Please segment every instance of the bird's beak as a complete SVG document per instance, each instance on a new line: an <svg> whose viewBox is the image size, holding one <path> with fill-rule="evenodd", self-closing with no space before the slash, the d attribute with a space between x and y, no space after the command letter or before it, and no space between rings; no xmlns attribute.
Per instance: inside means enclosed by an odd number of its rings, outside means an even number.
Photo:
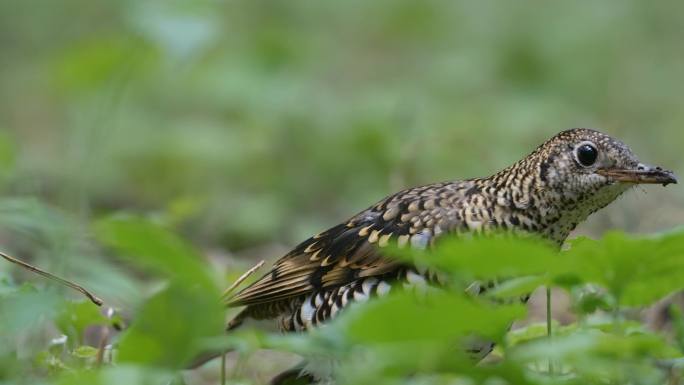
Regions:
<svg viewBox="0 0 684 385"><path fill-rule="evenodd" d="M665 186L672 183L676 184L677 180L673 172L668 170L665 170L660 167L655 167L642 164L639 164L636 169L622 169L616 168L604 169L600 169L596 171L599 174L612 180L625 183L644 184L661 184Z"/></svg>

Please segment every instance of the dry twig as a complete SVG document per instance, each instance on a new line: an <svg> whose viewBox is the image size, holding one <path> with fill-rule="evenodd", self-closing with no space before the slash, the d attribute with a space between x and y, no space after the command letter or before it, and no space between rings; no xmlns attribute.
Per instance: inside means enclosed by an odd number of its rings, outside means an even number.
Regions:
<svg viewBox="0 0 684 385"><path fill-rule="evenodd" d="M68 280L59 277L38 268L26 262L20 260L2 252L0 252L0 257L1 257L10 262L19 265L24 268L28 270L64 285L69 287L81 293L85 296L92 302L98 306L102 306L103 302L102 300L81 286Z"/></svg>
<svg viewBox="0 0 684 385"><path fill-rule="evenodd" d="M265 261L262 260L243 274L229 287L222 293L222 298L228 297L240 284L264 265Z"/></svg>

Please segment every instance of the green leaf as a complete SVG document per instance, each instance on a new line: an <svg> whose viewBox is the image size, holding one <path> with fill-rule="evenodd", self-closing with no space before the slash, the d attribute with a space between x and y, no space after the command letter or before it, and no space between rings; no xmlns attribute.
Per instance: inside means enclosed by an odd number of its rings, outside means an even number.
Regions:
<svg viewBox="0 0 684 385"><path fill-rule="evenodd" d="M486 295L490 297L501 298L506 298L519 297L533 292L537 288L546 284L548 280L547 276L540 275L542 276L525 276L513 278L505 280L490 290L486 291Z"/></svg>
<svg viewBox="0 0 684 385"><path fill-rule="evenodd" d="M548 243L535 238L502 236L450 237L437 244L434 250L422 251L395 248L392 253L399 258L444 271L450 272L461 280L513 278L490 294L496 296L510 296L530 291L545 281L541 278L525 278L520 276L542 276L548 273L548 281L570 288L587 283L595 283L605 287L622 305L633 306L645 305L674 291L684 288L684 232L679 230L659 237L643 238L632 238L620 233L610 233L597 242L583 237L572 241L570 249L559 253ZM587 310L599 304L587 304Z"/></svg>
<svg viewBox="0 0 684 385"><path fill-rule="evenodd" d="M514 346L522 343L541 338L546 338L548 334L547 325L545 322L537 322L510 331L506 336L507 346ZM555 336L560 332L558 331L559 323L553 319L552 324Z"/></svg>
<svg viewBox="0 0 684 385"><path fill-rule="evenodd" d="M122 384L131 385L139 385L168 384L175 374L169 372L148 367L126 364L95 370L65 371L57 380L56 384L65 385L118 385Z"/></svg>
<svg viewBox="0 0 684 385"><path fill-rule="evenodd" d="M402 259L414 261L420 265L431 266L443 271L449 272L466 279L490 279L514 276L533 275L538 275L546 273L551 265L558 262L560 258L556 249L546 241L533 237L515 237L504 234L500 235L467 237L450 236L440 241L433 250L421 251L415 251L411 249L393 249L392 254Z"/></svg>
<svg viewBox="0 0 684 385"><path fill-rule="evenodd" d="M197 285L206 288L211 288L215 286L208 269L202 262L202 258L188 245L172 233L160 226L142 218L131 216L116 216L99 221L95 227L98 239L105 244L119 251L121 257L139 266L161 274L171 279L181 281L186 285L193 286Z"/></svg>
<svg viewBox="0 0 684 385"><path fill-rule="evenodd" d="M65 301L55 319L55 323L61 332L75 340L80 341L86 328L95 325L106 325L111 322L105 316L101 314L100 309L91 302L87 301L81 301L77 302L71 301Z"/></svg>
<svg viewBox="0 0 684 385"><path fill-rule="evenodd" d="M115 248L128 260L140 266L163 275L171 280L170 285L146 302L128 330L123 335L120 342L119 361L131 363L142 363L158 367L180 369L199 352L199 344L203 339L222 334L224 327L224 311L221 304L219 291L206 267L202 264L200 256L189 246L170 232L151 222L135 217L113 217L101 221L95 226L99 239L106 244Z"/></svg>
<svg viewBox="0 0 684 385"><path fill-rule="evenodd" d="M198 288L190 288L177 284L173 284L149 299L130 327L120 340L119 360L123 363L138 363L174 369L181 369L199 352L202 344L206 338L221 335L224 329L223 311L217 290L208 291Z"/></svg>
<svg viewBox="0 0 684 385"><path fill-rule="evenodd" d="M80 358L91 358L95 357L98 353L98 349L95 348L90 346L84 345L77 347L72 353L73 356Z"/></svg>
<svg viewBox="0 0 684 385"><path fill-rule="evenodd" d="M349 310L348 314L343 314L341 324L349 338L359 343L393 343L405 341L437 341L452 340L471 335L475 333L479 336L499 341L513 320L525 317L525 308L520 305L504 305L496 306L459 294L435 291L423 296L408 292L392 295Z"/></svg>
<svg viewBox="0 0 684 385"><path fill-rule="evenodd" d="M584 238L573 241L570 250L564 254L564 263L556 267L556 272L561 271L570 272L584 281L596 283L606 287L620 304L631 306L645 305L674 291L684 288L684 231L657 238L630 238L620 233L609 233L601 241L594 241Z"/></svg>
<svg viewBox="0 0 684 385"><path fill-rule="evenodd" d="M594 288L585 286L578 286L573 292L573 310L579 315L595 313L598 310L609 311L613 310L614 304L614 300L612 296L604 291L595 290Z"/></svg>
<svg viewBox="0 0 684 385"><path fill-rule="evenodd" d="M43 321L49 320L54 316L61 301L54 293L21 290L6 296L0 297L0 336L17 334L21 331L38 326Z"/></svg>
<svg viewBox="0 0 684 385"><path fill-rule="evenodd" d="M563 336L555 336L553 341L541 340L519 345L509 351L509 356L511 360L523 365L529 365L533 363L546 362L550 359L556 362L562 362L566 368L571 368L574 375L590 383L599 382L604 383L611 379L623 384L627 378L637 383L645 383L643 378L640 382L636 379L661 375L662 371L651 365L654 359L659 359L673 357L677 352L666 344L661 337L649 334L636 334L620 336L601 332L597 330L577 330L576 332Z"/></svg>

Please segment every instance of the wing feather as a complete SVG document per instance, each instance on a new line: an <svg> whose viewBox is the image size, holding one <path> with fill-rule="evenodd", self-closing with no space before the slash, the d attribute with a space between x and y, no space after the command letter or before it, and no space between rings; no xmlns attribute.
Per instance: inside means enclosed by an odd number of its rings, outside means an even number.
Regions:
<svg viewBox="0 0 684 385"><path fill-rule="evenodd" d="M228 301L229 306L237 306L267 303L344 285L359 278L383 275L402 266L400 262L383 256L381 249L391 241L398 241L399 245L414 243L412 235L423 234L413 246L423 247L441 233L425 228L430 219L437 219L444 231L459 224L459 220L447 205L434 205L449 196L456 197L471 186L467 181L459 184L441 183L405 190L389 197L363 211L346 222L333 227L306 240L276 262L271 270L251 285L239 292Z"/></svg>

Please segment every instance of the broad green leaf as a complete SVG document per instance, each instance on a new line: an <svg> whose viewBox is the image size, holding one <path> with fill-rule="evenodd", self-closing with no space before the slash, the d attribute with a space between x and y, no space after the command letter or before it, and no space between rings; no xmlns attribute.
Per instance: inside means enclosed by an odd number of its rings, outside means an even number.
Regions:
<svg viewBox="0 0 684 385"><path fill-rule="evenodd" d="M514 295L530 291L546 282L541 278L527 278L523 276L540 276L547 274L547 280L566 287L573 287L586 283L593 283L606 287L612 296L616 297L622 305L634 306L647 304L671 292L684 288L684 232L675 232L660 237L642 238L629 237L620 233L610 233L598 241L582 238L571 241L571 249L559 253L547 243L534 238L519 238L507 236L450 237L437 244L433 251L393 250L399 258L412 260L419 264L450 272L462 280L483 279L498 279L504 282L489 295L499 296Z"/></svg>
<svg viewBox="0 0 684 385"><path fill-rule="evenodd" d="M173 369L180 369L200 351L201 345L207 337L222 335L224 328L223 309L220 304L218 290L207 291L203 288L187 288L178 283L171 285L147 301L129 329L123 335L120 342L119 361L127 363L137 363Z"/></svg>
<svg viewBox="0 0 684 385"><path fill-rule="evenodd" d="M96 229L100 240L120 251L126 259L171 279L171 284L146 302L130 327L121 338L119 360L123 362L148 364L156 367L181 368L199 352L199 343L206 338L222 334L223 330L223 310L220 299L220 294L208 270L201 262L201 258L186 244L170 232L148 221L133 217L116 217L103 220L97 224Z"/></svg>
<svg viewBox="0 0 684 385"><path fill-rule="evenodd" d="M570 250L564 254L564 263L555 266L556 273L573 274L586 282L597 283L607 288L612 295L616 297L621 305L634 306L647 304L674 291L684 288L684 233L677 233L658 238L631 238L619 233L610 233L598 242L583 238L573 241Z"/></svg>
<svg viewBox="0 0 684 385"><path fill-rule="evenodd" d="M88 301L82 301L78 302L70 301L65 301L61 307L59 312L54 322L61 332L77 342L81 340L85 329L90 326L99 325L106 325L111 322L100 312L100 308Z"/></svg>
<svg viewBox="0 0 684 385"><path fill-rule="evenodd" d="M33 290L21 290L14 293L0 297L0 336L16 334L22 331L36 326L45 321L52 319L57 311L58 306L62 303L55 293L47 292L40 292Z"/></svg>
<svg viewBox="0 0 684 385"><path fill-rule="evenodd" d="M506 336L507 346L513 346L536 339L547 338L547 323L536 322L510 331ZM559 335L559 323L553 319L552 324L554 335Z"/></svg>
<svg viewBox="0 0 684 385"><path fill-rule="evenodd" d="M154 271L174 280L182 281L186 285L193 286L197 285L206 288L213 288L214 284L207 268L202 262L202 258L188 245L175 235L160 226L141 218L130 216L117 216L104 219L97 223L95 229L99 240L105 244L118 250L120 256L137 265Z"/></svg>
<svg viewBox="0 0 684 385"><path fill-rule="evenodd" d="M556 249L546 241L531 237L517 237L501 234L502 235L467 237L448 237L437 244L434 250L422 251L393 248L392 253L399 258L411 260L421 265L432 266L440 270L452 273L460 277L486 279L527 275L538 275L546 273L551 265L557 263L560 258Z"/></svg>
<svg viewBox="0 0 684 385"><path fill-rule="evenodd" d="M441 341L460 338L474 333L480 336L500 340L512 321L525 315L524 307L520 305L506 305L496 306L467 297L463 295L444 292L432 292L424 296L406 292L380 299L356 308L349 309L349 314L344 314L341 325L350 339L359 343L394 343L404 341Z"/></svg>
<svg viewBox="0 0 684 385"><path fill-rule="evenodd" d="M508 298L519 297L526 294L532 293L537 288L546 284L547 284L548 278L543 275L538 276L525 276L513 278L505 280L492 289L485 292L487 296L498 298Z"/></svg>
<svg viewBox="0 0 684 385"><path fill-rule="evenodd" d="M509 351L509 356L512 361L528 365L535 362L546 362L550 359L556 362L562 362L565 368L569 368L575 376L591 383L604 383L609 380L622 382L627 379L634 380L652 376L658 376L662 374L660 370L651 365L654 358L665 358L672 357L676 352L666 344L663 339L654 335L640 334L620 336L604 333L597 330L578 330L577 332L562 337L554 337L553 341L541 340L519 345ZM635 383L644 383L642 380Z"/></svg>
<svg viewBox="0 0 684 385"><path fill-rule="evenodd" d="M361 346L354 350L339 367L336 377L340 384L360 385L391 384L455 384L459 385L474 384L511 384L522 385L533 384L537 382L530 381L522 366L514 366L506 362L494 365L476 365L476 361L469 357L457 347L445 341L441 344L435 343L428 344L415 342L408 342L370 347Z"/></svg>

